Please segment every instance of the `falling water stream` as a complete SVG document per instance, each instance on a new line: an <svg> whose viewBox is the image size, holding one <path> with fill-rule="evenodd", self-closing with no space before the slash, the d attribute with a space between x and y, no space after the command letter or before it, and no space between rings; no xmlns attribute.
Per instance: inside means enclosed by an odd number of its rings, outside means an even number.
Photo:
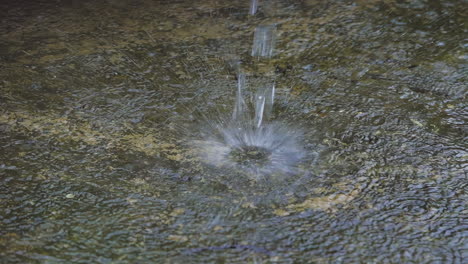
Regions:
<svg viewBox="0 0 468 264"><path fill-rule="evenodd" d="M245 100L247 80L245 73L239 72L237 76L237 86L234 106L231 119L218 116L205 115L203 120L209 131L203 135L203 140L194 140L193 145L204 162L210 165L228 168L229 170L240 169L248 173L251 179L262 179L268 181L273 177L282 176L290 177L292 173L297 173L296 166L305 155L305 151L300 145L301 133L297 127L293 127L278 121L273 120L273 108L275 97L275 84L272 80L265 86L254 87L250 100ZM263 59L268 59L272 57L275 43L275 26L258 26L255 30L252 52L252 57ZM258 6L257 1L252 1L252 6ZM240 62L235 62L241 72Z"/></svg>
<svg viewBox="0 0 468 264"><path fill-rule="evenodd" d="M120 0L74 1L58 0L18 1L4 0L0 5L0 263L466 263L466 183L468 158L466 84L467 69L466 14L463 1L300 1L278 0L250 1L181 1Z"/></svg>

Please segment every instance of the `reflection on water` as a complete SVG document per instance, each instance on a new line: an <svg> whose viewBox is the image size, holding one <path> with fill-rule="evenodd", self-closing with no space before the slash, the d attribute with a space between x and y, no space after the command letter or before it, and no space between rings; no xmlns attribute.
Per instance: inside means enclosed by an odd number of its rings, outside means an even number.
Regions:
<svg viewBox="0 0 468 264"><path fill-rule="evenodd" d="M466 206L465 184L467 167L466 122L466 29L462 26L466 17L459 1L356 1L352 3L331 1L259 1L254 16L249 1L147 1L43 1L34 2L2 1L0 11L0 195L0 258L7 263L155 262L233 263L278 262L355 263L462 263L467 233L462 223ZM246 138L267 144L241 144L225 153L236 168L269 168L265 173L289 174L293 176L252 183L245 170L237 171L208 164L187 141L200 137L199 113L216 118L212 124L239 118L249 109L252 126L264 127ZM273 154L270 143L294 140L282 146L295 146ZM211 130L218 143L225 144L223 129ZM274 155L281 155L281 168L268 164ZM252 59L253 37L260 44ZM225 123L234 142L236 129ZM271 30L261 29L260 25L275 25ZM295 174L282 171L283 167L293 168ZM274 104L268 105L269 95L274 95ZM300 135L281 137L295 131ZM211 158L227 157L215 153Z"/></svg>

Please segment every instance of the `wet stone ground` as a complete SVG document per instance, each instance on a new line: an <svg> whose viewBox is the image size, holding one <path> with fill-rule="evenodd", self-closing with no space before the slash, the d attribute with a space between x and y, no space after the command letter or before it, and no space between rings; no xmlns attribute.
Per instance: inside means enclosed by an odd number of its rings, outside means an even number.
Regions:
<svg viewBox="0 0 468 264"><path fill-rule="evenodd" d="M0 3L0 263L370 263L461 263L467 259L467 173L468 169L467 136L467 1L260 1L258 13L249 17L249 1L122 1L118 0L96 1L8 1ZM246 76L250 91L275 79L277 90L273 119L302 131L301 145L307 155L298 165L294 174L255 181L233 167L227 169L203 162L190 142L207 129L199 119L200 113L211 121L232 113L235 96L237 60ZM250 56L256 26L276 24L276 46L271 60L255 59Z"/></svg>

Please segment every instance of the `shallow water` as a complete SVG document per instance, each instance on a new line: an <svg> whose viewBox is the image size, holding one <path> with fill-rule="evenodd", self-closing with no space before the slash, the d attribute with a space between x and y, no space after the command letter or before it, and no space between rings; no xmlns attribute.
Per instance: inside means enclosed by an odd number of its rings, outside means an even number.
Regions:
<svg viewBox="0 0 468 264"><path fill-rule="evenodd" d="M260 1L253 16L250 1L109 1L1 1L0 16L0 257L4 263L134 263L138 262L197 263L276 263L461 263L466 259L467 209L467 75L466 9L460 1ZM307 155L295 164L294 173L279 172L280 176L251 180L239 166L220 167L203 159L193 140L206 140L202 133L212 133L204 120L218 121L231 116L236 100L238 70L246 74L246 92L254 95L257 88L275 84L276 90L272 119L293 131L300 131L299 145ZM275 50L268 59L251 56L255 30L259 25L274 25L276 34Z"/></svg>

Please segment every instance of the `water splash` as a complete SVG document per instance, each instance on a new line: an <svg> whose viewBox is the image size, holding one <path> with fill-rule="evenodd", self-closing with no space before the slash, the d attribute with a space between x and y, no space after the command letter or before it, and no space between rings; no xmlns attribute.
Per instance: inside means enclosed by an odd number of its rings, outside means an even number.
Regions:
<svg viewBox="0 0 468 264"><path fill-rule="evenodd" d="M244 96L246 84L246 78L244 74L239 74L238 79L236 97L233 109L232 115L212 120L204 120L208 123L203 126L202 139L193 141L194 148L205 163L219 168L228 168L234 171L240 172L255 180L282 175L289 175L297 172L297 165L305 156L304 150L299 143L302 137L300 130L284 123L273 120L273 106L275 95L275 85L268 85L263 89L259 89L253 96L252 100L245 100Z"/></svg>
<svg viewBox="0 0 468 264"><path fill-rule="evenodd" d="M303 150L298 143L298 139L301 135L296 130L289 130L283 125L279 123L269 123L258 128L254 128L245 126L240 128L232 124L225 127L220 127L217 131L212 131L211 136L205 139L193 142L204 162L215 167L232 169L237 172L242 172L252 179L257 180L275 176L288 175L296 172L298 163L304 156Z"/></svg>

